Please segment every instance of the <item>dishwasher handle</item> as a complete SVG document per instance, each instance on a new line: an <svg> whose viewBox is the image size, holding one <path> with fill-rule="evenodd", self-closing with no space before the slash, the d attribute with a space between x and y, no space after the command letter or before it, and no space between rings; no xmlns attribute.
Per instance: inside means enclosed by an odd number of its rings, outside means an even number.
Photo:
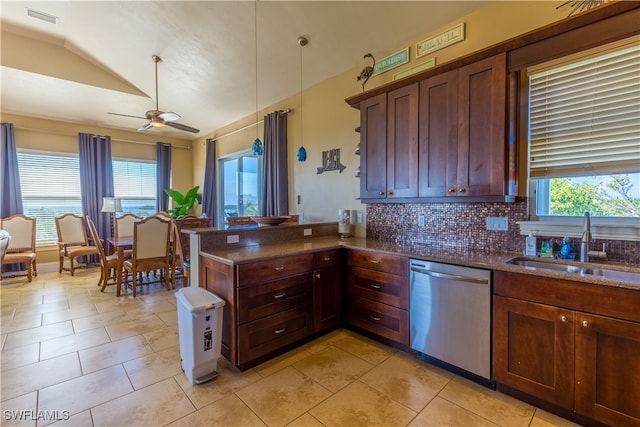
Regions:
<svg viewBox="0 0 640 427"><path fill-rule="evenodd" d="M429 270L419 267L415 266L411 266L411 271L419 273L438 278L472 283L481 284L489 284L489 281L485 279L480 279L466 276L456 275Z"/></svg>

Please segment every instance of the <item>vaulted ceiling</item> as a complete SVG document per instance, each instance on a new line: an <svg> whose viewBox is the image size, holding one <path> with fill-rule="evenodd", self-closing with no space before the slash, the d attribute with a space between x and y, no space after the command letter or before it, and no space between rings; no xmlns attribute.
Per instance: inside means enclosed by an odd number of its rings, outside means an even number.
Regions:
<svg viewBox="0 0 640 427"><path fill-rule="evenodd" d="M256 108L256 75L257 71L257 100L259 109L298 93L301 85L299 36L304 35L310 40L302 52L303 64L302 85L307 87L356 67L367 65L364 53L385 54L416 38L426 35L488 3L484 1L251 1L1 1L0 12L2 29L1 74L1 107L3 112L112 128L135 130L147 123L144 119L107 114L111 112L140 116L156 107L154 53L163 59L158 65L158 92L159 110L175 112L182 116L177 122L201 129L198 135L167 127L149 130L160 135L189 139L204 135L252 114ZM29 10L56 18L54 23L30 16ZM354 92L358 89L354 75Z"/></svg>

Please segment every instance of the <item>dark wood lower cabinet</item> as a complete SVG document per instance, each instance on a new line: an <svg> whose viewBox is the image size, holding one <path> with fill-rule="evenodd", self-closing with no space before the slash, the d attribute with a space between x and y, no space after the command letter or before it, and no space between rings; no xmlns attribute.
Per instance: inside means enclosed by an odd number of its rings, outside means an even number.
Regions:
<svg viewBox="0 0 640 427"><path fill-rule="evenodd" d="M636 290L511 273L494 272L494 287L493 360L493 373L499 389L513 390L568 411L561 415L572 414L587 424L598 423L614 426L640 426L640 312L640 292ZM615 313L628 319L611 317Z"/></svg>

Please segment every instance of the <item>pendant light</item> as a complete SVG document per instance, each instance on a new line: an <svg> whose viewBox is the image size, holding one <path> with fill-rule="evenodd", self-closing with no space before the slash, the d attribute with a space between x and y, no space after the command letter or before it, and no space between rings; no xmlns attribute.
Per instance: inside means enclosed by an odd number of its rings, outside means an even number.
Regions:
<svg viewBox="0 0 640 427"><path fill-rule="evenodd" d="M297 152L297 161L304 162L307 158L307 154L303 144L303 112L302 103L303 81L302 82L303 75L303 71L302 50L303 46L308 45L308 40L305 36L300 36L297 41L300 47L300 105L300 137L301 145Z"/></svg>
<svg viewBox="0 0 640 427"><path fill-rule="evenodd" d="M258 69L258 41L257 6L257 0L254 0L254 31L255 53L255 100L256 130L256 137L252 145L252 151L254 155L259 156L263 155L263 144L258 135Z"/></svg>

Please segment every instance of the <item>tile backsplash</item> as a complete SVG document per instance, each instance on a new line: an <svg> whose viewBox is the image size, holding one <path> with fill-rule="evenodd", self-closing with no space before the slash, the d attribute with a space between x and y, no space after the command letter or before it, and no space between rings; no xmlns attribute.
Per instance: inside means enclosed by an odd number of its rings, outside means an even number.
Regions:
<svg viewBox="0 0 640 427"><path fill-rule="evenodd" d="M525 236L521 235L517 222L528 220L528 207L526 201L511 203L418 203L396 204L367 204L367 237L377 240L394 242L399 244L410 245L422 244L445 250L469 250L521 254L525 244ZM607 259L603 262L640 265L640 242L598 239L592 242L591 250L601 250L603 242L606 246ZM486 217L508 217L508 231L486 230ZM538 236L538 250L543 240L553 242L555 251L559 251L562 238ZM424 215L424 226L418 226L418 220L420 215ZM579 247L579 239L571 239L575 248Z"/></svg>

